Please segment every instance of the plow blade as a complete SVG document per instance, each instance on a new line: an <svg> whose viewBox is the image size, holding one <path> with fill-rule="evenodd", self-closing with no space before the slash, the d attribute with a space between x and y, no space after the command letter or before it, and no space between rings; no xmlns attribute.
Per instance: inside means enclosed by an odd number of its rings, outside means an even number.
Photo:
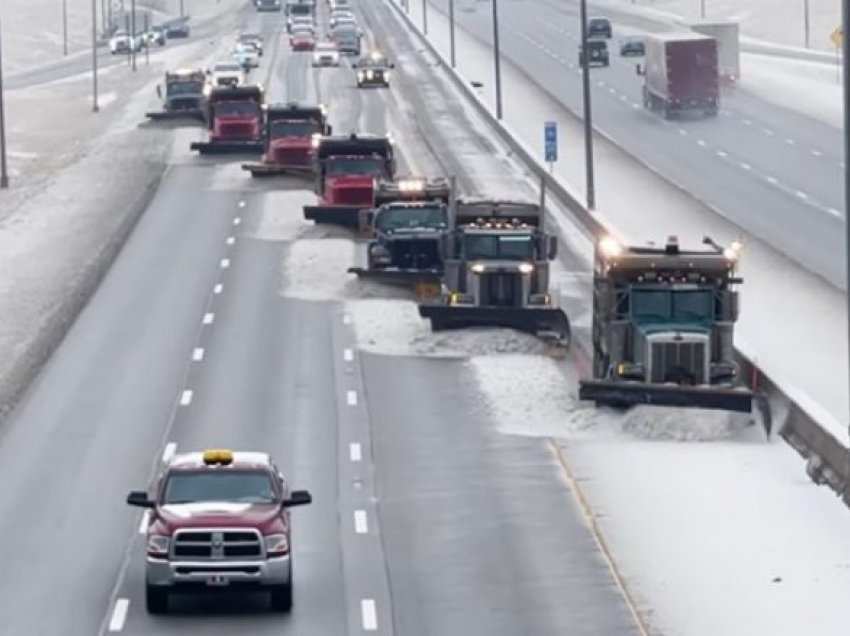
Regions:
<svg viewBox="0 0 850 636"><path fill-rule="evenodd" d="M374 281L380 283L390 285L415 287L418 291L427 292L429 287L435 289L434 293L424 294L434 296L440 294L442 275L439 271L431 270L376 269L352 267L347 272L355 274L361 279Z"/></svg>
<svg viewBox="0 0 850 636"><path fill-rule="evenodd" d="M185 110L187 111L172 111L150 112L146 113L146 117L154 121L159 121L170 120L174 121L179 120L205 122L205 117L204 112L199 110L197 111Z"/></svg>
<svg viewBox="0 0 850 636"><path fill-rule="evenodd" d="M615 406L649 405L713 409L747 413L751 412L753 400L752 392L744 388L736 389L717 387L704 387L669 385L660 385L636 382L623 382L600 380L582 380L579 387L579 399L593 401L599 404L606 404Z"/></svg>
<svg viewBox="0 0 850 636"><path fill-rule="evenodd" d="M190 150L199 152L201 155L224 154L262 154L264 151L264 144L262 140L256 141L222 141L192 142L190 146Z"/></svg>
<svg viewBox="0 0 850 636"><path fill-rule="evenodd" d="M313 221L317 224L327 224L339 226L355 230L360 229L360 211L365 206L357 205L352 206L344 205L337 206L304 206L304 219Z"/></svg>
<svg viewBox="0 0 850 636"><path fill-rule="evenodd" d="M246 163L241 166L243 170L251 172L252 177L257 178L286 175L311 176L312 168L305 166L286 166L278 164L258 163Z"/></svg>
<svg viewBox="0 0 850 636"><path fill-rule="evenodd" d="M548 337L563 344L570 341L570 323L564 311L558 308L512 307L464 307L445 305L422 304L418 307L420 316L431 321L432 330L438 331L476 327L504 327L542 337Z"/></svg>

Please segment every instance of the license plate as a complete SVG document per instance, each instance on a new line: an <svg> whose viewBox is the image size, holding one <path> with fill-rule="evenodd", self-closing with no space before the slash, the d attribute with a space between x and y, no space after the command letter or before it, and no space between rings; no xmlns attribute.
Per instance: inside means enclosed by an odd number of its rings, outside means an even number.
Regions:
<svg viewBox="0 0 850 636"><path fill-rule="evenodd" d="M226 576L222 575L212 575L206 578L206 585L210 587L223 587L229 585L229 580Z"/></svg>

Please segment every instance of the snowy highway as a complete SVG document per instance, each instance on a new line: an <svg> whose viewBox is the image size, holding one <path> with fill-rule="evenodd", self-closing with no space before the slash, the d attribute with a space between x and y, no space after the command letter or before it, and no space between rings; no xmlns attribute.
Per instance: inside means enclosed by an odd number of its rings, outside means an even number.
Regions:
<svg viewBox="0 0 850 636"><path fill-rule="evenodd" d="M836 129L739 89L723 95L721 116L716 120L664 120L642 108L641 79L635 71L636 58L619 57L619 38L639 32L629 21L627 14L617 14L610 46L611 67L592 69L594 125L626 150L748 232L759 237L834 284L844 287L846 276L843 254L842 149ZM503 55L574 112L581 114L581 79L578 61L579 25L577 3L561 4L535 0L528 2L504 2L499 5ZM487 43L492 42L492 17L489 3L458 3L457 23ZM433 1L432 8L448 13L448 0ZM476 78L490 86L493 77Z"/></svg>

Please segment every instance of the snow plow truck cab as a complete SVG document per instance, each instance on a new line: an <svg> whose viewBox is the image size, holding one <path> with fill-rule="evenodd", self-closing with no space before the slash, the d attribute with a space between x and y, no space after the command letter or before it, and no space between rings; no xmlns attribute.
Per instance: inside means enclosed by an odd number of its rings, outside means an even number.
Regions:
<svg viewBox="0 0 850 636"><path fill-rule="evenodd" d="M542 227L543 212L538 204L529 202L485 199L459 199L454 204L452 230L440 241L444 268L444 287L438 299L419 304L420 317L429 319L433 331L485 326L510 328L535 335L560 346L567 346L570 338L570 325L566 313L554 304L549 293L549 262L555 258L557 251L556 238L547 234Z"/></svg>
<svg viewBox="0 0 850 636"><path fill-rule="evenodd" d="M277 175L295 172L311 172L314 168L315 147L321 135L331 135L332 129L327 122L327 112L324 106L292 102L285 104L270 105L265 110L265 151L260 163L243 164L242 168L250 172L255 177Z"/></svg>
<svg viewBox="0 0 850 636"><path fill-rule="evenodd" d="M258 154L263 153L264 143L263 116L264 92L261 86L238 86L216 87L208 89L208 112L207 119L210 138L205 142L193 142L190 147L192 151L197 151L201 154L225 154L229 153Z"/></svg>
<svg viewBox="0 0 850 636"><path fill-rule="evenodd" d="M178 119L192 119L204 121L207 107L207 100L204 90L206 79L205 73L201 70L180 70L172 72L166 72L164 82L164 92L163 85L157 85L156 89L158 97L162 100L163 110L159 112L150 112L145 115L150 119L155 120Z"/></svg>
<svg viewBox="0 0 850 636"><path fill-rule="evenodd" d="M360 226L360 211L374 208L376 185L380 180L393 180L395 173L395 161L393 144L390 137L352 134L348 136L323 137L318 140L315 155L316 185L315 190L319 197L319 205L304 207L304 218L319 224L331 224L356 229Z"/></svg>
<svg viewBox="0 0 850 636"><path fill-rule="evenodd" d="M636 247L623 245L607 236L597 243L595 251L592 339L593 345L593 378L580 382L579 398L601 404L622 407L640 404L703 408L745 412L751 412L753 393L743 385L733 346L734 325L738 318L739 308L737 285L744 282L735 274L741 247L737 242L723 249L708 238L702 239L709 249L681 250L676 237L669 237L665 247Z"/></svg>

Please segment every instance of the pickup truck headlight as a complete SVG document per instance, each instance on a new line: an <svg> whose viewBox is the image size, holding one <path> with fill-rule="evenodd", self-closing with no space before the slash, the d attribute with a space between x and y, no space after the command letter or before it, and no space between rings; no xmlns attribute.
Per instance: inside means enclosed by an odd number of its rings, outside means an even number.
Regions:
<svg viewBox="0 0 850 636"><path fill-rule="evenodd" d="M167 555L169 549L170 537L164 535L152 534L148 536L147 545L147 551L148 555L161 557Z"/></svg>
<svg viewBox="0 0 850 636"><path fill-rule="evenodd" d="M265 535L266 551L269 556L278 556L283 555L289 552L289 542L287 534L279 534Z"/></svg>

